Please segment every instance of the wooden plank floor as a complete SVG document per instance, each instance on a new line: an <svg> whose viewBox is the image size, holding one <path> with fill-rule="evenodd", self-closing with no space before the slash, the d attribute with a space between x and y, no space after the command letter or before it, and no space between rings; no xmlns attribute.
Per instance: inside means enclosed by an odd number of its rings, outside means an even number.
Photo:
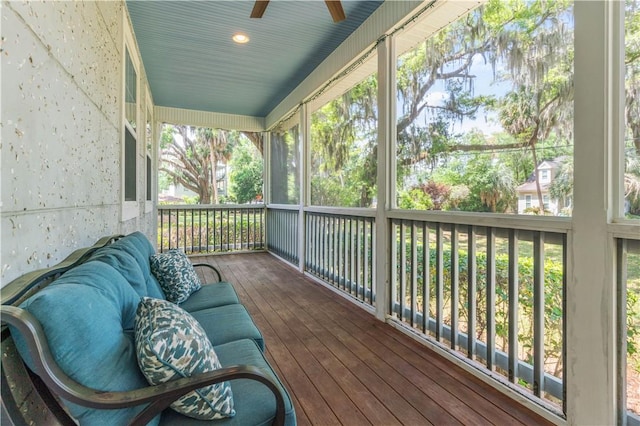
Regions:
<svg viewBox="0 0 640 426"><path fill-rule="evenodd" d="M219 267L225 280L233 283L240 297L265 337L267 357L293 398L299 425L397 425L457 425L526 425L549 424L545 419L530 411L394 328L377 320L373 316L267 253L197 257L198 262L207 262Z"/></svg>

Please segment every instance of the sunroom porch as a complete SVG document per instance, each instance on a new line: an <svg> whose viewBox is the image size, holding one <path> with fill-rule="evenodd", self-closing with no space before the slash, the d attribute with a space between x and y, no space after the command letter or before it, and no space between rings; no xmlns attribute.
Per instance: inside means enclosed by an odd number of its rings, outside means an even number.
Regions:
<svg viewBox="0 0 640 426"><path fill-rule="evenodd" d="M637 416L627 413L633 401L627 395L628 318L633 311L625 301L629 272L638 271L639 220L624 218L624 144L623 9L618 2L576 2L573 127L575 169L572 217L548 217L399 209L394 186L396 182L396 51L411 39L433 33L431 2L387 2L299 86L279 95L282 102L267 111L254 114L169 107L148 81L154 66L144 62L137 46L143 35L134 31L128 8L154 2L3 2L2 7L2 286L21 274L56 263L76 249L94 243L100 236L141 231L157 242L160 250L177 246L194 255L200 251L266 250L290 266L265 260L267 254L242 254L280 272L296 268L294 286L304 285L344 315L354 315L353 322L365 321L362 336L351 322L335 327L340 334L307 342L293 334L306 351L311 347L332 352L346 342L357 345L348 352L375 363L376 346L366 346L359 338L379 338L391 352L409 351L389 379L355 374L314 376L314 388L297 388L299 377L279 363L275 349L289 348L282 334L270 335L283 343L268 349L301 409L301 422L323 424L354 410L370 423L399 422L410 424L417 407L434 409L442 395L469 407L468 417L455 417L460 423L495 422L505 412L524 423L539 417L515 417L522 405L555 424L638 424ZM164 208L157 203L160 126L163 122L262 133L265 150L265 204L258 206L236 206ZM329 207L312 202L309 192L311 114L331 93L317 94L326 85L343 86L376 72L378 95L376 203L369 208ZM296 203L285 204L270 196L274 168L270 151L277 138L275 129L295 123L300 126L297 163L301 192ZM271 305L277 297L292 298L310 317L296 310L296 326L279 320L288 310L271 317L291 331L311 329L315 308L276 282L273 289L260 287L245 297L262 297ZM417 393L392 391L404 397L383 407L379 418L366 415L370 404L387 401L380 390L395 385L419 388L417 379L434 385ZM262 283L227 267L238 259L209 257L242 286ZM453 20L477 4L438 1L436 10ZM333 391L349 398L349 405L318 408L304 398L334 398ZM295 362L323 371L347 366L344 358L329 366L315 354L310 364L303 355ZM424 359L443 368L430 371L434 376L408 377ZM460 380L454 385L471 393L454 395L449 387L439 395L425 393L443 389L453 370ZM231 240L238 224L251 223L251 228L240 233L260 238ZM546 265L553 263L553 293L546 291ZM256 317L269 330L275 330L256 302ZM517 265L527 258L527 281L520 280ZM231 78L245 84L253 77L230 71ZM320 392L320 379L335 382L336 387ZM486 381L500 393L477 388ZM198 217L201 229L183 224ZM352 366L370 372L373 365L359 363ZM365 393L362 399L349 395L348 389ZM446 366L440 355L465 370ZM310 279L337 291L329 294ZM344 69L355 70L344 84ZM420 416L439 425L440 417ZM459 413L455 404L444 415ZM175 77L168 86L180 86ZM421 12L422 22L412 19Z"/></svg>

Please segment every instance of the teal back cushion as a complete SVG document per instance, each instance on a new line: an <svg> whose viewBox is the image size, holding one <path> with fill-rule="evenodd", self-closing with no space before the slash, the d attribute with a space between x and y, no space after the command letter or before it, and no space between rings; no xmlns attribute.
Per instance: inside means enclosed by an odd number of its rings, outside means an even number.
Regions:
<svg viewBox="0 0 640 426"><path fill-rule="evenodd" d="M90 261L99 261L107 264L115 268L127 281L137 293L141 297L148 295L147 281L140 266L134 257L125 251L112 246L108 246L100 249L90 257Z"/></svg>
<svg viewBox="0 0 640 426"><path fill-rule="evenodd" d="M145 235L137 231L124 237L107 247L113 249L120 250L132 256L138 264L143 275L147 290L145 296L161 299L166 298L156 278L151 272L149 261L151 255L155 254L155 250Z"/></svg>
<svg viewBox="0 0 640 426"><path fill-rule="evenodd" d="M117 270L104 262L89 261L66 273L23 303L21 307L34 315L42 325L54 358L63 371L79 383L94 389L108 391L119 391L132 390L148 386L147 382L137 365L134 337L135 313L141 297ZM113 410L100 410L92 409L66 402L72 415L84 425L110 425L125 424L139 412L142 407ZM33 367L26 346L19 333L12 332L18 350L27 364Z"/></svg>

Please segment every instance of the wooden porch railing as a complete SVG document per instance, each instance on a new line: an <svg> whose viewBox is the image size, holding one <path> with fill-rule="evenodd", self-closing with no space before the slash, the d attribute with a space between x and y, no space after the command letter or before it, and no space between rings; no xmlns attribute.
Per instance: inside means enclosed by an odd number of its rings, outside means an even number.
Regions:
<svg viewBox="0 0 640 426"><path fill-rule="evenodd" d="M371 307L375 306L374 268L375 262L375 221L374 217L314 212L309 211L305 213L306 239L305 270L336 288L352 296Z"/></svg>
<svg viewBox="0 0 640 426"><path fill-rule="evenodd" d="M180 248L188 254L239 251L265 250L265 230L264 232L265 210L264 205L190 205L172 206L158 206L158 250L162 252L175 248Z"/></svg>
<svg viewBox="0 0 640 426"><path fill-rule="evenodd" d="M392 219L391 226L391 276L390 312L397 321L481 365L491 372L500 374L519 388L561 406L564 402L563 372L565 356L564 336L565 328L566 232L549 232L459 223L448 223L406 219Z"/></svg>
<svg viewBox="0 0 640 426"><path fill-rule="evenodd" d="M299 262L298 245L298 217L299 213L297 205L295 209L281 208L274 208L270 207L268 211L266 224L268 237L267 240L267 249L271 252L276 254L291 263L295 265Z"/></svg>
<svg viewBox="0 0 640 426"><path fill-rule="evenodd" d="M566 220L505 220L483 217L478 220L467 215L449 215L394 211L389 213L389 302L385 309L389 315L388 320L448 349L495 376L500 376L517 391L537 397L564 410L565 314L567 239L570 222ZM179 248L190 254L237 251L268 250L294 265L298 265L300 249L299 207L225 206L160 206L158 210L158 243L160 251ZM376 305L376 229L374 212L323 208L304 208L304 268L306 272L373 309ZM629 253L638 253L639 240L618 238L618 270L628 270ZM640 425L637 415L626 412L627 424ZM626 288L626 274L618 278L620 289ZM620 342L628 331L621 319ZM626 306L626 299L620 299L619 306ZM626 355L626 342L619 352ZM626 318L627 311L621 309L621 318ZM618 362L623 366L626 358Z"/></svg>

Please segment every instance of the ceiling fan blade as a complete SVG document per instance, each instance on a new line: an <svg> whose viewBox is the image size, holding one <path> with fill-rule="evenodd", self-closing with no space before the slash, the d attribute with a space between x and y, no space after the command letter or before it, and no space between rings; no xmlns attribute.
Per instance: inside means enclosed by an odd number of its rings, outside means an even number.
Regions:
<svg viewBox="0 0 640 426"><path fill-rule="evenodd" d="M250 16L252 18L262 18L263 15L266 9L269 2L269 0L256 0Z"/></svg>
<svg viewBox="0 0 640 426"><path fill-rule="evenodd" d="M324 0L335 23L342 21L347 18L340 1L338 0Z"/></svg>

